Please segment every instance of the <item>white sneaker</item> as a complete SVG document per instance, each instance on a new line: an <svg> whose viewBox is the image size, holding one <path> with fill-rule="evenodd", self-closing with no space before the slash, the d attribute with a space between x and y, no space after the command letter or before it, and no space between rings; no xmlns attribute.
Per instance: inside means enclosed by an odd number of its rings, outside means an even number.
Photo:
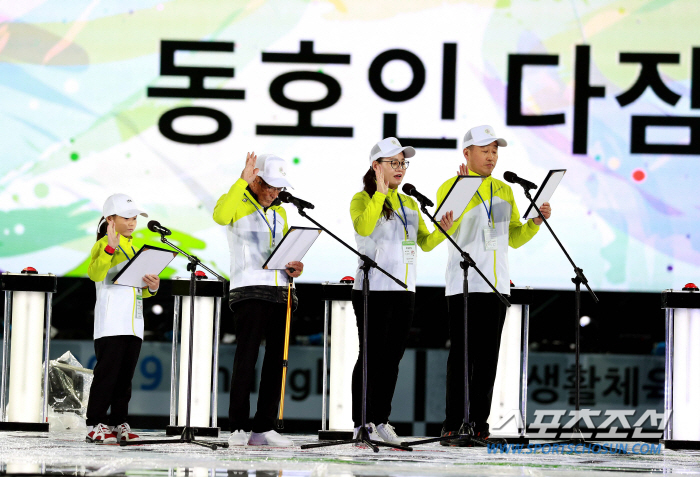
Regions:
<svg viewBox="0 0 700 477"><path fill-rule="evenodd" d="M130 425L126 422L122 424L113 428L112 431L117 437L117 441L121 442L125 441L126 442L140 440L139 436L131 431Z"/></svg>
<svg viewBox="0 0 700 477"><path fill-rule="evenodd" d="M245 431L241 430L236 431L232 432L228 440L229 446L243 446L247 445L248 437Z"/></svg>
<svg viewBox="0 0 700 477"><path fill-rule="evenodd" d="M369 423L366 425L370 440L380 441L381 442L385 440L382 437L378 432L377 428L374 423ZM354 431L354 435L353 440L358 438L361 426L357 426Z"/></svg>
<svg viewBox="0 0 700 477"><path fill-rule="evenodd" d="M376 428L377 432L382 439L386 442L401 445L402 439L398 437L393 426L388 423L381 423Z"/></svg>
<svg viewBox="0 0 700 477"><path fill-rule="evenodd" d="M250 438L247 444L250 446L262 446L285 447L290 447L294 446L293 440L281 435L274 430L272 430L262 433L251 432Z"/></svg>
<svg viewBox="0 0 700 477"><path fill-rule="evenodd" d="M112 432L111 428L101 423L100 423L91 428L88 425L89 431L86 437L86 441L91 443L110 444L117 444L117 436Z"/></svg>

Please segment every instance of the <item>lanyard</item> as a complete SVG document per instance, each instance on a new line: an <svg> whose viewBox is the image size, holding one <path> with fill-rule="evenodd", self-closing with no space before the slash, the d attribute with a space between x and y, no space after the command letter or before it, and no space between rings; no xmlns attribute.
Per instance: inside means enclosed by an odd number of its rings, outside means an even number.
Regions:
<svg viewBox="0 0 700 477"><path fill-rule="evenodd" d="M401 222L404 227L406 234L407 239L408 237L408 233L407 224L408 222L404 206L399 194L397 192L397 196L399 200L401 207L405 220L399 215L397 211L395 211L395 213L399 218Z"/></svg>
<svg viewBox="0 0 700 477"><path fill-rule="evenodd" d="M490 203L488 208L486 208L486 206L485 202L478 191L477 189L477 193L482 201L482 203L487 211L487 215L489 227L491 227L491 217L493 194L493 183L490 184L491 196Z"/></svg>
<svg viewBox="0 0 700 477"><path fill-rule="evenodd" d="M120 244L118 247L126 257L129 262L131 259L124 250L121 246ZM132 247L131 247L134 254L135 255L136 253L132 244Z"/></svg>
<svg viewBox="0 0 700 477"><path fill-rule="evenodd" d="M248 198L255 208L258 213L263 219L272 234L272 246L274 247L275 246L276 224L276 212L273 208L273 216L274 228L270 226L270 225L266 217L252 200L252 199Z"/></svg>

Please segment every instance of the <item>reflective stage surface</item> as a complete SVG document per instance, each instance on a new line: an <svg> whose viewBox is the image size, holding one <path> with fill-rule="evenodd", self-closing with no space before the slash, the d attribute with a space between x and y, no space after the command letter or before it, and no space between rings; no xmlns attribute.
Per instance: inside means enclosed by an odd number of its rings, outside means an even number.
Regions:
<svg viewBox="0 0 700 477"><path fill-rule="evenodd" d="M83 433L52 433L45 435L26 433L0 432L0 473L13 474L80 475L183 475L209 476L220 475L280 477L285 476L436 476L469 475L531 476L547 475L566 476L598 474L608 476L612 473L667 473L700 474L700 451L675 451L634 443L627 443L628 454L604 453L606 449L593 447L586 453L580 446L576 454L572 449L544 447L534 452L524 448L515 454L478 448L455 448L431 444L415 447L413 452L383 449L378 453L348 445L326 448L301 450L298 445L317 441L314 435L291 435L297 446L292 448L233 447L214 451L190 444L144 445L129 447L85 443ZM141 431L144 440L164 437L163 431ZM223 432L220 440L225 441L230 433ZM611 443L613 449L626 444ZM635 450L646 454L631 454Z"/></svg>

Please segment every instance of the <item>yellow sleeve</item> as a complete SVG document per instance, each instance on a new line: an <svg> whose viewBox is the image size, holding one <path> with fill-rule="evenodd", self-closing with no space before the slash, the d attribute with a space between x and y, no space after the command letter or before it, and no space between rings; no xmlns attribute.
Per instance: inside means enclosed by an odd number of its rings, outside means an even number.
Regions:
<svg viewBox="0 0 700 477"><path fill-rule="evenodd" d="M244 179L238 179L232 186L228 192L220 197L215 207L213 214L213 218L216 223L220 225L228 225L233 221L237 208L242 205L242 199L248 184Z"/></svg>
<svg viewBox="0 0 700 477"><path fill-rule="evenodd" d="M446 239L444 235L436 226L432 233L429 232L421 213L415 200L411 198L412 206L413 210L418 210L418 218L417 243L422 251L429 252Z"/></svg>
<svg viewBox="0 0 700 477"><path fill-rule="evenodd" d="M99 282L104 280L111 266L113 255L108 254L105 250L107 244L106 240L101 239L95 243L91 251L91 255L90 262L88 266L88 277L95 282Z"/></svg>
<svg viewBox="0 0 700 477"><path fill-rule="evenodd" d="M350 205L350 212L354 228L357 233L362 236L369 236L373 231L381 215L386 195L377 191L370 200L368 193L363 191L354 195Z"/></svg>
<svg viewBox="0 0 700 477"><path fill-rule="evenodd" d="M528 220L524 224L520 222L520 217L518 209L511 192L510 196L508 199L512 207L512 211L509 226L509 245L513 248L518 248L528 242L539 230L539 226L535 224L533 220Z"/></svg>
<svg viewBox="0 0 700 477"><path fill-rule="evenodd" d="M286 210L282 207L280 206L277 210L277 211L283 219L284 223L283 232L284 235L286 235L289 229L289 226L287 220Z"/></svg>

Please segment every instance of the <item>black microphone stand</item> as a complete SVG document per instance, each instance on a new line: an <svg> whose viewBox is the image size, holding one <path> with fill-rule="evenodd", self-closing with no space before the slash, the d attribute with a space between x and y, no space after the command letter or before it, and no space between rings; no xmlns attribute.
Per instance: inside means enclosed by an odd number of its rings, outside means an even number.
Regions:
<svg viewBox="0 0 700 477"><path fill-rule="evenodd" d="M464 419L457 436L443 436L439 437L406 442L402 442L403 445L409 446L425 444L442 441L456 441L456 446L484 446L486 445L474 438L474 429L469 417L469 407L470 403L469 399L468 344L468 273L469 267L472 267L477 273L490 287L506 307L511 307L510 303L493 285L477 266L469 254L461 249L453 239L429 213L425 202L419 199L421 206L421 211L430 218L435 227L439 229L448 240L459 252L462 259L460 266L463 271L463 291L464 313Z"/></svg>
<svg viewBox="0 0 700 477"><path fill-rule="evenodd" d="M198 257L188 254L166 239L164 233L160 231L161 235L161 241L180 253L188 259L189 263L186 268L190 272L190 285L189 289L190 299L188 371L186 418L186 422L181 435L179 439L168 439L146 440L130 441L120 442L120 446L140 445L149 444L177 444L182 443L199 445L216 451L218 447L229 448L228 442L196 441L196 429L192 427L190 422L191 410L192 370L192 360L194 344L194 318L196 283L196 268L200 267L206 270L219 280L225 282L224 278L203 264ZM172 331L177 334L177 329Z"/></svg>
<svg viewBox="0 0 700 477"><path fill-rule="evenodd" d="M577 267L565 248L556 235L546 219L542 214L531 195L529 188L521 184L524 190L525 195L542 220L568 260L573 267L575 276L571 279L575 286L575 350L575 405L576 417L579 417L580 405L580 315L581 291L581 284L585 285L595 303L599 303L599 300L588 284L588 282L581 268ZM557 443L562 444L570 443L573 444L581 444L585 443L579 424L578 419L572 429L572 437L568 440ZM573 433L578 433L580 437L573 437Z"/></svg>
<svg viewBox="0 0 700 477"><path fill-rule="evenodd" d="M369 269L375 268L406 290L408 286L378 266L376 262L365 255L360 253L312 218L307 215L302 204L296 205L299 214L327 233L338 242L360 258L364 262L360 268L363 272L363 320L362 375L362 407L360 432L356 438L348 440L300 445L302 449L325 447L349 444L365 444L375 452L379 451L379 446L394 448L412 452L413 448L403 445L393 444L381 441L371 440L366 425L367 388L368 364L367 366L368 304L370 288L369 283Z"/></svg>

